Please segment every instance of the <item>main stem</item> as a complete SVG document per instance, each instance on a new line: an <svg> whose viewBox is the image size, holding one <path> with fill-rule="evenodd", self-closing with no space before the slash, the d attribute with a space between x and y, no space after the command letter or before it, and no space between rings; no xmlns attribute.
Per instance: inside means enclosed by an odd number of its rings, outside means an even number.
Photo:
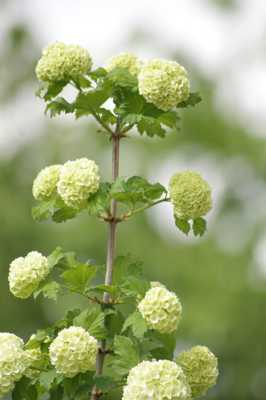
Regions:
<svg viewBox="0 0 266 400"><path fill-rule="evenodd" d="M115 253L116 233L117 219L116 221L117 202L114 200L112 200L111 205L111 217L108 223L108 238L107 249L106 266L105 285L112 285L113 267ZM120 142L119 125L117 125L116 132L112 134L112 180L115 181L119 174L119 156ZM101 375L103 370L105 356L106 354L106 345L105 340L100 342L100 346L98 352L96 362L96 375ZM91 400L97 400L101 395L97 390L95 385L92 391ZM110 299L110 294L104 292L103 301L106 304L108 304Z"/></svg>

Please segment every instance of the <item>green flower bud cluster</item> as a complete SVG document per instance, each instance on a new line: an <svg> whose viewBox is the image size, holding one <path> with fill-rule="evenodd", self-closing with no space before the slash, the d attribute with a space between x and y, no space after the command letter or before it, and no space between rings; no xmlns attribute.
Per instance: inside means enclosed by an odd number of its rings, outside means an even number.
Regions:
<svg viewBox="0 0 266 400"><path fill-rule="evenodd" d="M107 62L106 69L109 72L116 68L122 68L126 69L134 76L138 76L139 73L141 68L142 64L141 60L138 57L131 53L122 53L118 55L113 57Z"/></svg>
<svg viewBox="0 0 266 400"><path fill-rule="evenodd" d="M158 282L155 287L153 287L146 292L145 296L142 300L138 305L138 309L149 327L158 331L161 333L170 333L175 331L181 318L182 312L182 306L178 298L175 293L171 292L162 286L158 286Z"/></svg>
<svg viewBox="0 0 266 400"><path fill-rule="evenodd" d="M47 258L37 251L33 251L28 253L26 257L21 257L17 258L11 262L10 266L8 279L9 281L9 287L12 294L16 297L23 299L25 299L31 296L33 292L37 289L41 281L44 280L50 271Z"/></svg>
<svg viewBox="0 0 266 400"><path fill-rule="evenodd" d="M143 361L131 370L128 376L126 386L124 387L122 400L140 400L147 399L160 400L164 399L171 400L191 400L191 392L185 376L181 368L174 362L166 360L160 360L158 361Z"/></svg>
<svg viewBox="0 0 266 400"><path fill-rule="evenodd" d="M187 171L179 173L172 176L169 185L169 192L171 201L174 207L174 213L178 218L185 219L194 219L206 215L210 210L212 206L211 189L209 185L198 173L191 171Z"/></svg>
<svg viewBox="0 0 266 400"><path fill-rule="evenodd" d="M25 356L29 365L29 366L25 371L23 375L32 380L35 380L39 376L41 371L38 368L42 360L42 353L40 348L32 348L34 349L25 350Z"/></svg>
<svg viewBox="0 0 266 400"><path fill-rule="evenodd" d="M205 346L196 346L188 350L183 352L179 354L176 360L177 364L181 366L188 380L192 393L192 397L199 397L205 395L208 389L209 389L215 385L218 377L218 364L217 359L213 353Z"/></svg>
<svg viewBox="0 0 266 400"><path fill-rule="evenodd" d="M85 373L86 371L95 369L96 357L98 349L97 340L81 327L72 326L62 330L50 345L49 350L50 359L52 364L56 368L57 372L71 378L80 373Z"/></svg>
<svg viewBox="0 0 266 400"><path fill-rule="evenodd" d="M2 397L12 390L13 390L15 382L21 379L25 370L28 366L27 358L25 357L25 353L23 350L23 342L20 338L13 334L9 333L0 333L0 397Z"/></svg>
<svg viewBox="0 0 266 400"><path fill-rule="evenodd" d="M50 200L54 194L58 194L63 200L67 206L77 209L86 204L86 201L90 195L98 191L100 181L99 168L95 162L86 158L82 158L74 161L69 161L62 165L54 165L44 168L36 177L33 184L33 196L38 200Z"/></svg>
<svg viewBox="0 0 266 400"><path fill-rule="evenodd" d="M33 183L33 187L32 189L34 198L38 200L49 200L53 195L56 191L56 188L62 166L60 165L53 165L45 168L38 174Z"/></svg>
<svg viewBox="0 0 266 400"><path fill-rule="evenodd" d="M55 42L43 50L42 56L38 62L36 68L36 73L38 80L48 82L55 82L70 79L89 72L92 66L92 60L87 50L77 45L69 45L59 42Z"/></svg>
<svg viewBox="0 0 266 400"><path fill-rule="evenodd" d="M139 89L140 94L145 98L147 102L153 103L156 107L162 110L167 111L175 107L180 103L188 99L190 91L190 85L187 72L183 66L175 62L158 59L154 59L146 63L138 75Z"/></svg>

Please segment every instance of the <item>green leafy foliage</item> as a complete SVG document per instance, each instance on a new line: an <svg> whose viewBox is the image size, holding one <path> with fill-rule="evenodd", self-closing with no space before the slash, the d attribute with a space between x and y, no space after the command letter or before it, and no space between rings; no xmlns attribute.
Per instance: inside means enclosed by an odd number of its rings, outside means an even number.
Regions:
<svg viewBox="0 0 266 400"><path fill-rule="evenodd" d="M175 217L175 223L178 229L183 233L187 235L189 234L191 227L189 221L188 221L184 219L178 218L175 214L174 219Z"/></svg>
<svg viewBox="0 0 266 400"><path fill-rule="evenodd" d="M179 218L176 216L174 216L176 226L181 232L187 235L191 232L191 227L193 232L194 236L203 236L207 229L207 223L205 219L201 217L197 218L192 221L192 226L190 221L183 219Z"/></svg>
<svg viewBox="0 0 266 400"><path fill-rule="evenodd" d="M138 339L142 339L144 336L148 329L146 322L138 311L134 311L125 321L122 329L122 333L126 332L129 327L132 331L133 335Z"/></svg>
<svg viewBox="0 0 266 400"><path fill-rule="evenodd" d="M95 89L89 91L85 93L79 93L75 102L75 113L77 118L78 118L84 115L88 115L100 111L100 107L107 101L111 94L111 85L106 81L105 83L99 86Z"/></svg>
<svg viewBox="0 0 266 400"><path fill-rule="evenodd" d="M84 264L77 264L75 267L62 273L62 277L65 285L66 285L66 287L73 291L83 293L90 282L95 276L97 271L97 267L92 265Z"/></svg>
<svg viewBox="0 0 266 400"><path fill-rule="evenodd" d="M100 185L99 190L88 199L87 208L88 211L91 216L102 216L106 215L109 211L110 207L110 195L109 195L111 184L107 183L100 183Z"/></svg>
<svg viewBox="0 0 266 400"><path fill-rule="evenodd" d="M12 400L37 400L38 396L37 390L35 386L31 384L31 381L27 378L23 377L20 381L16 383L15 388L12 394Z"/></svg>
<svg viewBox="0 0 266 400"><path fill-rule="evenodd" d="M94 383L96 384L97 388L104 392L108 392L114 385L115 384L115 380L112 377L108 376L102 375L100 376L95 376L94 379Z"/></svg>
<svg viewBox="0 0 266 400"><path fill-rule="evenodd" d="M96 306L91 306L90 308L83 311L73 319L73 324L76 326L80 326L89 331L91 335L100 340L105 339L107 334L105 326L105 315L102 311L100 307L101 306L94 305Z"/></svg>
<svg viewBox="0 0 266 400"><path fill-rule="evenodd" d="M167 193L166 189L159 183L151 184L145 179L138 176L134 176L126 180L122 178L118 178L111 187L110 196L114 199L120 202L129 204L133 206L138 203L151 203L156 200L162 197L162 195Z"/></svg>
<svg viewBox="0 0 266 400"><path fill-rule="evenodd" d="M55 281L51 281L40 286L34 293L34 297L35 299L41 294L46 298L56 301L61 288L60 284L59 283Z"/></svg>
<svg viewBox="0 0 266 400"><path fill-rule="evenodd" d="M74 109L74 105L73 103L69 103L67 100L62 97L58 97L54 100L49 102L46 107L45 112L49 114L51 118L61 114L61 113L70 114L68 113L73 113Z"/></svg>
<svg viewBox="0 0 266 400"><path fill-rule="evenodd" d="M187 100L178 104L178 108L185 108L190 106L194 107L195 106L203 100L198 92L191 92Z"/></svg>
<svg viewBox="0 0 266 400"><path fill-rule="evenodd" d="M119 376L123 376L127 375L130 369L137 365L140 361L140 357L139 350L137 346L129 337L123 336L116 336L114 340L114 345L113 349L114 353L114 356L111 356L109 361L115 374Z"/></svg>
<svg viewBox="0 0 266 400"><path fill-rule="evenodd" d="M207 224L205 219L203 218L198 218L193 220L193 224L192 226L194 235L197 236L202 236L205 232L207 228Z"/></svg>
<svg viewBox="0 0 266 400"><path fill-rule="evenodd" d="M46 101L50 100L56 97L57 95L61 93L61 92L67 84L67 81L60 81L56 82L52 82L48 83L44 82L40 84L38 90L36 91L36 95Z"/></svg>

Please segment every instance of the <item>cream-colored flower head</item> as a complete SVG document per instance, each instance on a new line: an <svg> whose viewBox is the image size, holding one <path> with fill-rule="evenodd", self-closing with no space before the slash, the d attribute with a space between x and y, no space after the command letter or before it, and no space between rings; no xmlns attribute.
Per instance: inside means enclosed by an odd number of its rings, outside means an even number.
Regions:
<svg viewBox="0 0 266 400"><path fill-rule="evenodd" d="M182 368L187 378L189 384L191 388L193 398L202 396L206 394L207 390L215 385L219 374L218 369L218 362L215 356L207 347L203 346L196 346L188 350L183 352L177 357L176 361Z"/></svg>
<svg viewBox="0 0 266 400"><path fill-rule="evenodd" d="M47 258L40 253L36 251L32 251L25 257L21 257L17 258L11 262L8 277L10 290L12 294L16 297L20 298L25 299L31 296L33 292L37 289L41 281L44 280L50 271Z"/></svg>
<svg viewBox="0 0 266 400"><path fill-rule="evenodd" d="M131 53L125 53L127 52L119 54L113 57L107 62L106 69L109 72L116 68L124 68L128 70L132 75L137 76L140 71L142 64L142 63L138 57Z"/></svg>
<svg viewBox="0 0 266 400"><path fill-rule="evenodd" d="M68 206L76 209L81 208L86 205L86 202L90 195L94 194L98 191L100 182L99 169L98 165L93 161L86 158L82 158L74 161L69 161L64 164L61 170L57 187L58 193L64 201Z"/></svg>
<svg viewBox="0 0 266 400"><path fill-rule="evenodd" d="M158 108L165 111L169 111L175 107L180 103L188 99L190 91L190 84L187 72L184 67L177 63L176 62L158 59L153 59L145 64L138 75L139 89L140 94L143 95L147 102L154 104Z"/></svg>
<svg viewBox="0 0 266 400"><path fill-rule="evenodd" d="M60 171L62 166L60 165L53 165L45 168L39 172L33 183L33 187L32 189L33 195L36 200L49 200L56 192L57 183L59 178Z"/></svg>
<svg viewBox="0 0 266 400"><path fill-rule="evenodd" d="M42 81L53 82L70 79L89 72L92 66L92 60L87 50L77 45L67 45L61 42L56 42L43 49L42 56L38 62L36 68L36 73L38 80Z"/></svg>
<svg viewBox="0 0 266 400"><path fill-rule="evenodd" d="M171 201L174 207L174 212L176 216L182 219L194 219L206 215L210 210L212 206L211 189L208 183L202 178L200 174L192 171L186 171L184 172L178 173L172 176L169 185L169 192Z"/></svg>
<svg viewBox="0 0 266 400"><path fill-rule="evenodd" d="M191 400L191 392L185 376L181 368L174 362L166 360L161 360L159 361L144 361L139 364L130 371L127 380L126 386L124 387L122 400L141 400L145 399L160 400L164 399L171 400Z"/></svg>
<svg viewBox="0 0 266 400"><path fill-rule="evenodd" d="M25 356L23 349L23 342L20 338L13 334L7 333L0 333L0 397L4 396L9 392L13 390L15 382L21 379L24 372L28 365Z"/></svg>
<svg viewBox="0 0 266 400"><path fill-rule="evenodd" d="M80 373L85 373L86 371L95 369L96 357L98 349L97 340L81 327L72 326L62 330L51 344L49 350L50 360L58 372L68 377L73 377Z"/></svg>
<svg viewBox="0 0 266 400"><path fill-rule="evenodd" d="M181 318L182 312L182 306L178 298L175 293L171 292L164 287L157 286L150 289L146 292L145 296L142 300L138 305L138 309L146 322L149 328L156 330L162 333L170 333L175 331Z"/></svg>

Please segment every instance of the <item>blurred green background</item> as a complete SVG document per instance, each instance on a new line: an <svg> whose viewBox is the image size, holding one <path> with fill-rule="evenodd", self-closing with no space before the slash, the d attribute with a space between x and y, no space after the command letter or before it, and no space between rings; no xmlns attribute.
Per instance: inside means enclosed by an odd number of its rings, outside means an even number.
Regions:
<svg viewBox="0 0 266 400"><path fill-rule="evenodd" d="M103 264L105 259L106 227L101 223L82 214L77 220L58 225L50 223L38 224L31 219L32 196L31 191L32 182L38 171L47 165L85 156L94 159L99 163L104 178L110 178L110 145L92 122L83 120L76 122L66 117L51 120L43 115L43 104L34 95L37 85L33 69L43 47L49 41L60 40L79 43L86 46L98 63L103 63L107 57L122 50L132 50L144 57L164 57L179 61L187 67L192 77L193 89L201 92L204 101L195 109L183 112L180 133L169 135L165 140L141 138L136 135L122 143L121 175L140 174L152 180L167 184L171 174L181 169L191 168L200 171L213 187L214 197L214 208L208 220L208 234L197 240L185 238L174 229L170 207L162 206L119 226L118 254L132 253L144 262L145 274L153 280L159 280L178 293L184 307L183 319L179 331L178 350L197 344L206 344L219 356L220 372L219 384L207 397L211 399L266 399L266 323L265 316L266 294L266 146L265 122L266 64L265 42L266 6L262 1L175 1L153 3L145 0L135 5L116 2L99 1L97 5L83 0L54 2L2 0L0 4L1 25L0 62L0 199L0 330L13 332L25 338L38 328L44 327L61 316L65 309L77 305L80 299L64 298L57 304L49 301L17 300L8 291L7 277L9 264L12 259L33 250L48 254L59 244L65 251L76 251L81 258L92 258Z"/></svg>

